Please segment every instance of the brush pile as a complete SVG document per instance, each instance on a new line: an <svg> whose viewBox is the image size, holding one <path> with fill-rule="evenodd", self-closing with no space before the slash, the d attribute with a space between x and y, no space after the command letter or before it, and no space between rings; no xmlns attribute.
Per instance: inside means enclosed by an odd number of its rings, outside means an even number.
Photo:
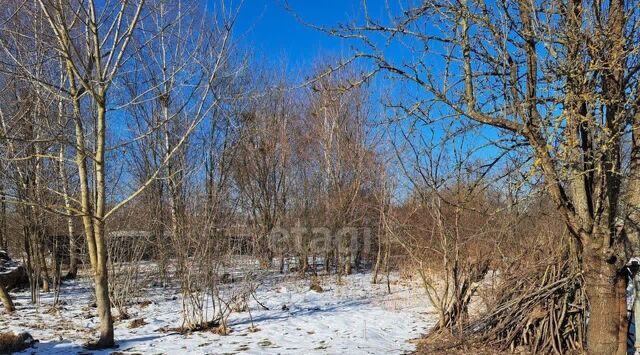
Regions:
<svg viewBox="0 0 640 355"><path fill-rule="evenodd" d="M585 333L585 317L586 301L581 274L573 271L566 261L548 265L542 270L534 269L518 276L510 275L502 281L493 307L465 327L465 333L471 335L483 343L489 343L501 349L524 350L532 353L561 354L582 349Z"/></svg>

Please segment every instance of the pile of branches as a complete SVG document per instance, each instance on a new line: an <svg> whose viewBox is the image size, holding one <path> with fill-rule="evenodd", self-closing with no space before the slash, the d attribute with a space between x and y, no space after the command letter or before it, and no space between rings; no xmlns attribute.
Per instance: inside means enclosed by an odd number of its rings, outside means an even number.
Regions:
<svg viewBox="0 0 640 355"><path fill-rule="evenodd" d="M498 294L491 308L475 320L466 325L464 332L485 344L491 344L499 349L524 350L533 353L550 353L561 354L582 349L585 335L585 313L587 302L583 286L584 282L580 273L574 269L568 260L562 261L556 259L553 263L537 268L526 270L521 274L512 273L501 280Z"/></svg>
<svg viewBox="0 0 640 355"><path fill-rule="evenodd" d="M574 241L565 234L555 238L551 232L534 236L521 244L510 246L508 255L492 256L490 267L474 258L465 258L463 265L470 263L464 270L464 292L456 292L451 307L446 307L439 324L426 336L419 349L426 353L454 353L461 350L491 349L492 353L509 352L543 354L581 353L586 335L586 317L588 306L583 280L580 254Z"/></svg>

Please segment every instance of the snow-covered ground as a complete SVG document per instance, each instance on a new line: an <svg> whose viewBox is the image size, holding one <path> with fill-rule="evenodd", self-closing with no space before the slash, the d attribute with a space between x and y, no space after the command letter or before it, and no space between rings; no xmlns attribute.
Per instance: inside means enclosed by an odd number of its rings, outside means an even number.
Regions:
<svg viewBox="0 0 640 355"><path fill-rule="evenodd" d="M119 348L95 353L108 354L112 352L154 354L300 354L304 353L325 354L347 353L352 354L399 354L409 352L415 348L411 340L417 338L435 323L436 318L418 284L391 277L391 295L387 291L387 284L371 285L371 274L364 273L347 276L338 284L334 275L320 279L324 292L316 292L309 289L310 281L292 277L282 278L275 274L257 290L256 298L270 310L264 310L251 298L249 305L255 328L251 328L252 323L248 312L233 313L229 319L231 334L224 336L207 331L184 334L168 332L163 329L179 327L181 323L181 298L176 289L153 288L145 291L145 298L152 303L135 305L129 309L130 319L115 322L115 333ZM39 306L30 305L28 292L17 294L17 313L8 316L0 309L0 331L29 331L40 343L23 353L53 354L90 353L81 345L95 338L96 320L95 309L91 308L91 283L85 280L64 284L61 294L62 310L52 311L53 295L42 294ZM130 320L142 318L147 324L137 328L129 329Z"/></svg>

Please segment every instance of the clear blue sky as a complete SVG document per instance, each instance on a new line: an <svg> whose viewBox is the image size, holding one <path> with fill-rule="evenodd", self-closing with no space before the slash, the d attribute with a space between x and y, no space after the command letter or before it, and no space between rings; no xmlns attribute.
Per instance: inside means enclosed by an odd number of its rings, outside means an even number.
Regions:
<svg viewBox="0 0 640 355"><path fill-rule="evenodd" d="M253 48L258 57L264 56L272 61L278 61L284 59L295 68L306 66L314 62L318 57L328 55L335 56L346 55L350 45L345 42L304 25L297 21L293 14L286 10L283 0L245 0L238 21L236 35L242 36L249 48ZM361 12L361 0L289 0L289 5L301 18L310 23L329 26L355 19Z"/></svg>

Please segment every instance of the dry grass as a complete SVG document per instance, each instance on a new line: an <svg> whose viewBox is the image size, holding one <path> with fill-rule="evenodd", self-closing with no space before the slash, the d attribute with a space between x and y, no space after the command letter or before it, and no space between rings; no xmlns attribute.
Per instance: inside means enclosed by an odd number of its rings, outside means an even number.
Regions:
<svg viewBox="0 0 640 355"><path fill-rule="evenodd" d="M131 329L138 328L148 324L143 318L137 318L139 319L135 319L130 322L128 327Z"/></svg>
<svg viewBox="0 0 640 355"><path fill-rule="evenodd" d="M419 355L466 355L470 354L479 355L518 355L531 354L522 348L516 349L513 351L508 351L500 350L495 347L470 340L462 343L458 338L448 337L444 333L440 333L437 337L428 337L418 340L416 350L414 354Z"/></svg>

